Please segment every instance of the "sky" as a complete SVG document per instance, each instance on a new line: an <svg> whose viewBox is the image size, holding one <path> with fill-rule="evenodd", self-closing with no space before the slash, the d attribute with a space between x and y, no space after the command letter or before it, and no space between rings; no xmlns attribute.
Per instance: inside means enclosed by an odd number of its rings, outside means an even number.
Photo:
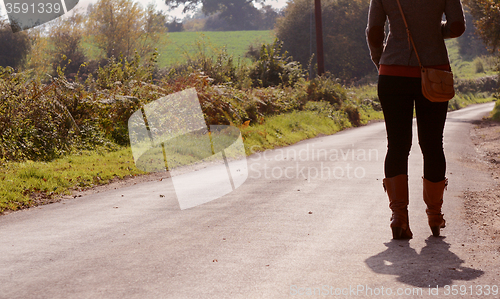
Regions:
<svg viewBox="0 0 500 299"><path fill-rule="evenodd" d="M155 3L157 7L157 10L162 10L168 15L172 17L176 17L181 19L185 16L182 13L182 7L175 10L169 10L165 4L165 0L135 0L140 3L145 7L150 3ZM284 7L289 0L266 0L264 4L270 5L275 8L279 9ZM79 9L82 11L86 11L88 4L97 2L97 0L80 0L78 4L74 9ZM2 19L7 18L4 2L0 0L0 18Z"/></svg>
<svg viewBox="0 0 500 299"><path fill-rule="evenodd" d="M168 15L182 19L184 16L182 13L182 7L172 11L169 11L168 7L165 5L165 1L161 0L135 0L140 3L145 7L150 3L155 3L157 7L157 10L163 10ZM285 6L288 0L266 0L265 4L273 6L275 8L279 9ZM76 8L82 8L85 10L89 3L94 3L98 0L80 0L80 1Z"/></svg>

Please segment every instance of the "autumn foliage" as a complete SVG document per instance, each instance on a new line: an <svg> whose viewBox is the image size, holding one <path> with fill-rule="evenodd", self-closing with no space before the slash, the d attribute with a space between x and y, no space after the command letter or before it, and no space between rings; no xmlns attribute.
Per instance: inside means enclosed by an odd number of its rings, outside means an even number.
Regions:
<svg viewBox="0 0 500 299"><path fill-rule="evenodd" d="M477 32L482 38L485 43L493 49L491 51L498 52L500 44L500 2L496 0L464 0L464 3L469 7L472 14L474 18L474 24L476 27Z"/></svg>

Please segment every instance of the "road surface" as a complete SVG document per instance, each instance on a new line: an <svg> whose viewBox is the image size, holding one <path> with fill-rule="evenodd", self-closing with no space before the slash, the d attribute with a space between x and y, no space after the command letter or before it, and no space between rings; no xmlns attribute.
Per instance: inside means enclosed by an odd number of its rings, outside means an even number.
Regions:
<svg viewBox="0 0 500 299"><path fill-rule="evenodd" d="M443 210L447 223L441 238L431 237L421 196L422 158L415 135L410 159L410 222L414 237L411 241L391 241L388 200L382 188L383 166L386 144L384 123L380 122L301 142L292 146L248 157L249 177L242 186L224 197L190 209L180 210L171 180L148 182L14 213L0 217L0 298L325 298L333 297L366 298L376 297L397 298L498 298L500 282L498 253L484 251L475 231L469 228L465 221L462 196L465 190L479 190L492 181L489 175L467 166L466 160L475 158L475 151L469 139L469 130L473 121L479 119L493 108L493 103L469 107L449 114L445 132L445 147L448 163L449 185Z"/></svg>

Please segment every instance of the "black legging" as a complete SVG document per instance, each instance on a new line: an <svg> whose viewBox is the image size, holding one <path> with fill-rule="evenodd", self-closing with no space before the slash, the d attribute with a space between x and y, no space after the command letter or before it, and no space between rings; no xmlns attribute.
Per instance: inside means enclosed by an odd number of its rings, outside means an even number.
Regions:
<svg viewBox="0 0 500 299"><path fill-rule="evenodd" d="M408 174L408 158L412 143L412 131L413 109L415 102L419 144L423 154L424 166L424 178L432 182L439 182L445 179L446 163L443 147L443 133L448 107L448 102L438 103L431 102L422 95L420 78L401 77L380 75L378 83L378 94L383 109L388 139L388 149L385 161L385 177L390 178L402 174Z"/></svg>

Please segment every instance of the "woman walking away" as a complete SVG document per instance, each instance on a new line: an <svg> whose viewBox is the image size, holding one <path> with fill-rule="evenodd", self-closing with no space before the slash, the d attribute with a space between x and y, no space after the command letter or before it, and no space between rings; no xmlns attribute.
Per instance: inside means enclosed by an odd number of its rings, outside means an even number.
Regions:
<svg viewBox="0 0 500 299"><path fill-rule="evenodd" d="M461 0L371 0L366 34L372 60L379 71L378 86L378 94L384 114L388 143L388 147L384 167L385 177L383 184L389 198L389 206L392 211L391 226L393 239L411 239L413 235L410 229L407 208L409 201L408 194L408 158L411 146L413 110L415 105L419 143L423 156L423 198L427 206L428 223L434 236L439 236L441 228L445 228L445 221L441 212L444 191L447 185L446 173L446 162L443 147L443 133L449 102L432 102L423 96L421 84L421 71L419 59L423 67L451 71L446 47L444 39L460 37L465 30L465 22ZM384 37L386 18L389 23L388 37Z"/></svg>

